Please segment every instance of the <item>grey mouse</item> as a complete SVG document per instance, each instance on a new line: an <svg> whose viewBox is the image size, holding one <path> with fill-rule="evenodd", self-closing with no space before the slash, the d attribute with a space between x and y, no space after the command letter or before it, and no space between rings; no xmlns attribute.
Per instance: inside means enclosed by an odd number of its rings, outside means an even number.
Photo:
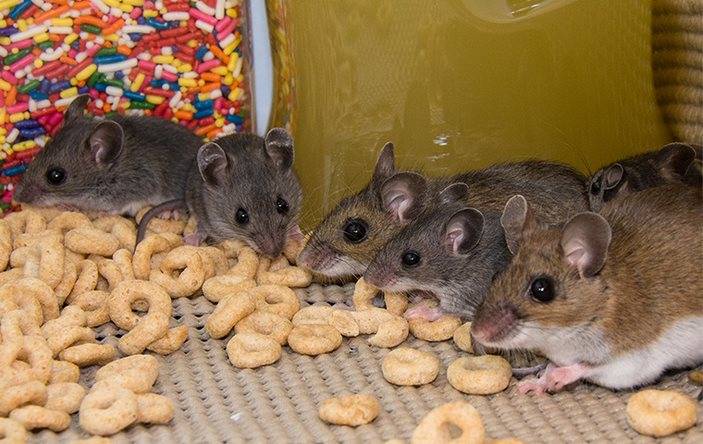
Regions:
<svg viewBox="0 0 703 444"><path fill-rule="evenodd" d="M87 94L75 98L64 114L64 122L59 132L47 144L30 165L17 189L15 197L19 202L41 206L55 206L67 209L134 215L140 208L183 196L187 176L202 140L184 127L160 118L144 116L116 116L102 119L83 114L90 98Z"/></svg>
<svg viewBox="0 0 703 444"><path fill-rule="evenodd" d="M591 178L588 186L590 209L597 212L601 209L603 205L616 197L669 183L682 183L700 188L703 182L703 176L701 172L701 160L703 156L703 146L694 144L675 142L663 146L659 149L630 157L606 166L597 171Z"/></svg>
<svg viewBox="0 0 703 444"><path fill-rule="evenodd" d="M284 128L272 128L264 138L251 134L232 134L207 143L199 148L188 176L185 198L169 201L151 209L140 221L138 240L144 236L149 219L159 213L185 208L196 218L198 225L196 237L187 239L188 243L198 244L203 241L217 242L228 239L240 239L265 256L274 258L280 255L288 239L302 239L302 234L298 225L298 219L302 198L302 191L293 167L294 153L293 140Z"/></svg>

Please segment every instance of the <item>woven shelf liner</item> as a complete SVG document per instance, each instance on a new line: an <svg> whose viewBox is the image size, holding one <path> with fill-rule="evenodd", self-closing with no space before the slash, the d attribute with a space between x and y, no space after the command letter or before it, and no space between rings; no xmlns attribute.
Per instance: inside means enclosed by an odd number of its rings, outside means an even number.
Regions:
<svg viewBox="0 0 703 444"><path fill-rule="evenodd" d="M397 387L385 381L381 372L381 360L389 350L368 346L365 336L345 340L335 352L315 358L296 354L286 347L280 360L275 364L254 370L233 368L224 349L229 337L219 340L209 338L203 326L214 305L201 296L192 299L174 300L174 317L189 326L189 339L180 350L164 358L155 391L175 400L175 419L167 426L134 426L112 437L114 443L212 443L225 442L374 443L396 438L408 441L416 425L430 409L453 400L466 399L480 411L488 435L492 438L516 437L527 443L588 442L656 442L650 438L640 436L626 424L625 408L630 392L614 392L587 384L579 384L571 390L550 396L535 397L516 394L514 380L506 391L492 396L469 396L456 391L446 381L446 367L462 353L450 342L430 343L409 337L405 345L435 352L444 364L438 378L431 384L419 387ZM322 400L339 394L369 392L377 396L383 406L380 415L373 423L356 428L327 425L318 418L317 409ZM353 286L314 286L297 292L304 305L317 302L342 303L352 295ZM34 435L34 441L44 443L65 443L88 436L78 427L78 415L73 415L71 428L61 433L43 431ZM686 371L664 377L658 387L676 389L694 397L699 389L687 382ZM696 427L668 438L666 442L703 443L703 407ZM116 328L106 323L99 335L105 342L114 343ZM82 384L91 386L95 368L82 371Z"/></svg>

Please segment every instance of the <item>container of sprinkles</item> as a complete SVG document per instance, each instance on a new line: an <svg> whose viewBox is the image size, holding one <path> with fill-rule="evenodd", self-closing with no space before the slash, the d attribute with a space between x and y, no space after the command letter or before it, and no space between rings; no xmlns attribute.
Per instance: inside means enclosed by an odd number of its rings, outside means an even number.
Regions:
<svg viewBox="0 0 703 444"><path fill-rule="evenodd" d="M248 51L241 39L246 36L243 0L82 0L0 0L0 148L0 208L2 212L11 211L13 189L30 161L62 125L62 113L76 96L87 93L92 97L88 111L97 116L108 116L112 113L137 113L169 119L191 129L203 138L212 139L225 134L250 130L250 90L245 79Z"/></svg>

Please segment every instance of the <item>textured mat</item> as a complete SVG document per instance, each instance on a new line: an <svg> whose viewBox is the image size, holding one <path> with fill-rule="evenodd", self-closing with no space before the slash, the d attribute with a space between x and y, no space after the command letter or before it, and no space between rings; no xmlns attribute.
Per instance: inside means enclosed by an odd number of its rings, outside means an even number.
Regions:
<svg viewBox="0 0 703 444"><path fill-rule="evenodd" d="M703 143L703 0L655 0L653 5L652 26L653 71L657 98L665 120L677 140Z"/></svg>
<svg viewBox="0 0 703 444"><path fill-rule="evenodd" d="M591 442L655 442L650 438L642 437L628 427L624 413L629 392L617 393L583 383L570 391L550 396L532 397L516 394L514 381L504 393L484 397L464 395L452 388L446 380L446 368L460 353L451 342L431 344L411 338L406 342L411 346L435 352L443 362L443 369L435 382L418 388L393 386L382 378L380 363L388 350L369 347L364 336L347 340L333 353L313 358L295 354L285 347L282 358L276 364L254 370L238 370L229 363L224 348L228 339L211 340L202 327L213 305L203 297L174 301L174 315L190 326L190 337L180 351L162 359L162 366L155 390L172 398L176 404L175 418L169 426L134 426L113 437L113 442L162 443L283 442L350 442L376 443L393 438L408 440L417 423L432 408L455 399L467 399L481 412L488 435L493 438L517 437L526 443ZM382 404L381 414L372 424L355 428L327 425L318 419L317 407L323 399L347 392L373 392ZM297 293L307 303L326 301L341 303L354 287L314 286ZM83 436L74 414L72 428L60 434L45 431L34 435L35 441L45 443L68 442ZM699 413L699 426L668 438L666 442L703 443L703 407ZM659 386L697 395L697 388L688 383L685 372L665 377ZM114 341L115 327L106 327L99 337L106 341ZM83 371L83 382L90 386L93 371Z"/></svg>

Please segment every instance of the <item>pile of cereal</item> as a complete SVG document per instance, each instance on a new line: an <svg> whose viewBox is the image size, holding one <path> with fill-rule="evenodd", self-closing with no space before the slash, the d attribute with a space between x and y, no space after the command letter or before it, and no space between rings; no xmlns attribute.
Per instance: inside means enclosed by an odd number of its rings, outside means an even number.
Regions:
<svg viewBox="0 0 703 444"><path fill-rule="evenodd" d="M4 65L0 72L0 179L0 210L5 211L11 206L13 188L35 154L61 126L62 112L76 95L87 93L93 98L89 110L96 115L107 115L111 113L142 113L176 121L206 138L244 130L249 127L241 48L241 0L51 0L0 0L0 57Z"/></svg>

